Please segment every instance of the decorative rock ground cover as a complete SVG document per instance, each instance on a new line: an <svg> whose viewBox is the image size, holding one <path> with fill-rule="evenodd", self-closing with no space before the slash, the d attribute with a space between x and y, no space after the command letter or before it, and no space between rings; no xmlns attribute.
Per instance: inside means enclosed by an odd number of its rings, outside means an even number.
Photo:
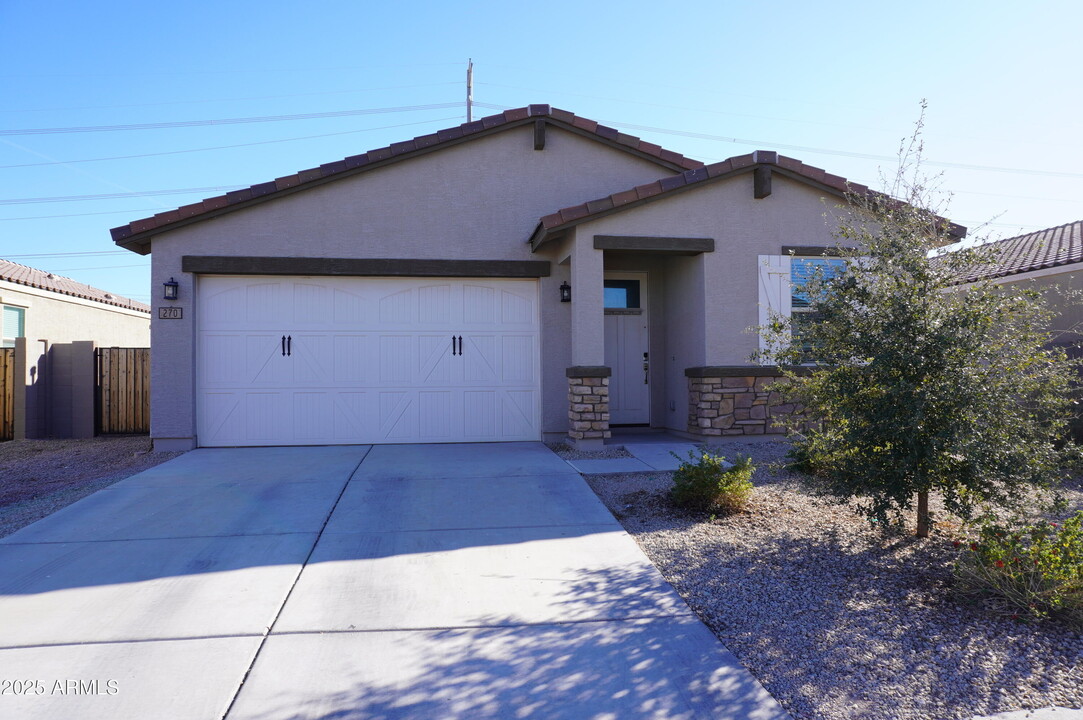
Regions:
<svg viewBox="0 0 1083 720"><path fill-rule="evenodd" d="M590 476L587 480L692 608L797 720L882 719L960 719L1024 708L1083 707L1083 634L1050 624L1023 624L961 604L951 593L951 565L955 556L949 526L928 540L899 535L885 537L850 506L833 504L805 493L794 475L765 465L783 458L787 444L749 440L723 446L723 454L751 454L759 467L753 479L757 487L747 512L713 519L674 510L665 498L673 474L659 472L620 476ZM1074 508L1083 507L1083 484L1076 481L1067 495Z"/></svg>

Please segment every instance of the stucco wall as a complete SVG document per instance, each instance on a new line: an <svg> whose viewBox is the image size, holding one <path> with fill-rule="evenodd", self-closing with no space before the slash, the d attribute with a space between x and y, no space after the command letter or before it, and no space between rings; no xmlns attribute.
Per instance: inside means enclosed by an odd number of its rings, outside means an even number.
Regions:
<svg viewBox="0 0 1083 720"><path fill-rule="evenodd" d="M703 330L703 349L689 346L686 354L692 365L751 365L750 355L758 348L758 336L748 329L758 324L758 255L779 255L783 245L833 246L835 242L826 214L833 217L841 200L799 182L775 174L772 194L762 200L753 199L753 175L749 173L679 194L665 200L647 204L579 226L579 235L589 241L595 235L624 235L702 237L715 239L715 252L702 254L702 276L695 275L695 265L681 258L673 258L671 267L681 278L671 277L670 282L683 286L673 292L686 292L688 283L702 283L704 299L701 312L688 305L670 309L669 318Z"/></svg>
<svg viewBox="0 0 1083 720"><path fill-rule="evenodd" d="M542 216L564 207L658 179L671 173L658 165L549 126L544 151L534 151L532 127L516 128L156 236L153 241L152 288L173 277L180 283L180 300L171 304L184 308L183 320L155 320L152 335L152 434L163 448L172 440L181 445L194 439L195 331L198 309L193 306L196 278L180 271L182 255L287 256L522 260L557 260L558 247L532 254L526 241ZM567 419L565 368L568 364L569 308L559 303L558 286L569 277L567 266L553 266L553 276L541 279L543 432L565 432ZM559 394L561 403L550 400Z"/></svg>
<svg viewBox="0 0 1083 720"><path fill-rule="evenodd" d="M1049 304L1057 313L1050 330L1056 334L1054 342L1066 343L1075 341L1083 337L1083 272L1068 272L1051 274L1031 279L1012 280L1010 284L1042 292ZM1080 297L1073 297L1071 293L1081 293Z"/></svg>
<svg viewBox="0 0 1083 720"><path fill-rule="evenodd" d="M86 398L87 364L93 362L90 346L82 343L89 340L99 347L148 347L150 342L150 319L148 314L7 282L0 280L0 303L25 308L26 359L19 367L25 367L23 395L18 403L17 437L87 436L86 412L93 412L92 398L88 409Z"/></svg>

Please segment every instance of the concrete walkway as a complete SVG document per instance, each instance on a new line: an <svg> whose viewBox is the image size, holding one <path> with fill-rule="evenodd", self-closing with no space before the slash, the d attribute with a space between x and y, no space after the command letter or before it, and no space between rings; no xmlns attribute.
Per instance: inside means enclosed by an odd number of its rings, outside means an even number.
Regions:
<svg viewBox="0 0 1083 720"><path fill-rule="evenodd" d="M574 470L539 443L199 450L127 479L0 541L0 680L20 681L0 695L0 718L292 718L785 718L785 713L688 609Z"/></svg>

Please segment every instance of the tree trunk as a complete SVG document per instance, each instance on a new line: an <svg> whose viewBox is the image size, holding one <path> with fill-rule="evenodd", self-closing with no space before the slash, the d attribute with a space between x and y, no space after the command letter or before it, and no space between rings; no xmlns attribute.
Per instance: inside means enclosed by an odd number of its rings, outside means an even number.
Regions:
<svg viewBox="0 0 1083 720"><path fill-rule="evenodd" d="M920 491L917 498L918 502L917 511L917 526L916 537L925 538L929 537L930 529L930 522L928 504L928 491Z"/></svg>

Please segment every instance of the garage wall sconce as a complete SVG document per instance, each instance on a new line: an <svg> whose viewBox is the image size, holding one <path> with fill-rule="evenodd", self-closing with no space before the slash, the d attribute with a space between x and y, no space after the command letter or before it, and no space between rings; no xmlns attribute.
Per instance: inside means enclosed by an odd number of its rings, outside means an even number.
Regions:
<svg viewBox="0 0 1083 720"><path fill-rule="evenodd" d="M179 284L172 276L169 281L163 283L163 299L168 300L178 300Z"/></svg>
<svg viewBox="0 0 1083 720"><path fill-rule="evenodd" d="M571 301L571 286L565 280L559 288L560 294L560 300L562 303Z"/></svg>

